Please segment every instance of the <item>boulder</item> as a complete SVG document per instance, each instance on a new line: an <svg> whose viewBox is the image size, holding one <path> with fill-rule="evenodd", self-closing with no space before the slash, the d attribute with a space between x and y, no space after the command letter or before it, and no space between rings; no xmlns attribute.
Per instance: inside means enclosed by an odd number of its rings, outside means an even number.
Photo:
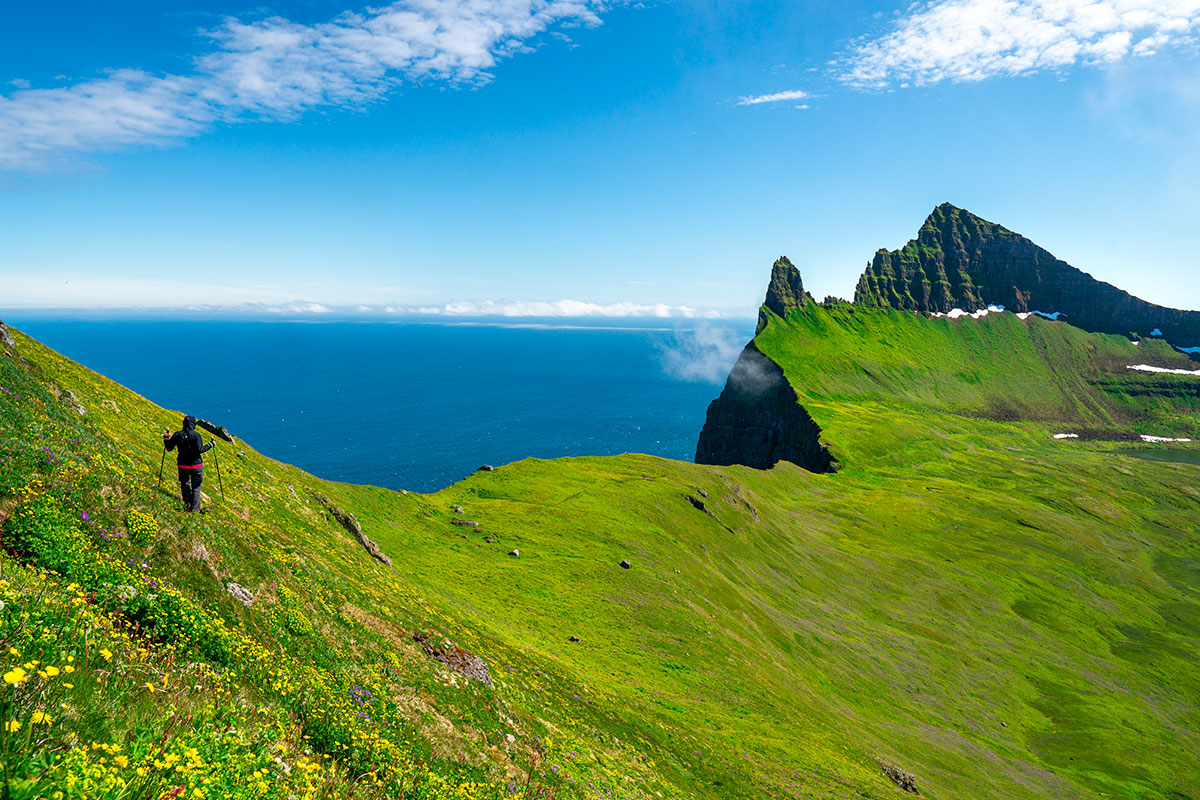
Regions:
<svg viewBox="0 0 1200 800"><path fill-rule="evenodd" d="M452 524L461 526L478 527L479 523L473 520L466 519L452 518Z"/></svg>
<svg viewBox="0 0 1200 800"><path fill-rule="evenodd" d="M627 560L622 560L620 563L620 567L624 569L631 569L631 563Z"/></svg>
<svg viewBox="0 0 1200 800"><path fill-rule="evenodd" d="M580 637L573 635L569 637L569 641L573 643L580 643L581 641Z"/></svg>
<svg viewBox="0 0 1200 800"><path fill-rule="evenodd" d="M513 550L508 553L508 555L516 557L519 557L520 555L519 549L514 548Z"/></svg>
<svg viewBox="0 0 1200 800"><path fill-rule="evenodd" d="M255 597L249 590L235 582L230 581L225 584L225 588L230 595L239 602L248 607L253 604Z"/></svg>
<svg viewBox="0 0 1200 800"><path fill-rule="evenodd" d="M477 469L477 472L481 471L488 472L494 471L496 467L486 464L484 464Z"/></svg>

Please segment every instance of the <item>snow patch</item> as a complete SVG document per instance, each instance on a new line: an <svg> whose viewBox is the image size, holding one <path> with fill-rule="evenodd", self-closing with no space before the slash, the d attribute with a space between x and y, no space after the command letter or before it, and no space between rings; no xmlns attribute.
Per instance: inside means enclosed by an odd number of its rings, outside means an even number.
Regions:
<svg viewBox="0 0 1200 800"><path fill-rule="evenodd" d="M1192 354L1200 353L1200 345L1195 347L1176 347L1176 349L1182 352Z"/></svg>
<svg viewBox="0 0 1200 800"><path fill-rule="evenodd" d="M1031 312L1017 312L1016 315L1020 320L1026 320L1030 315L1031 317Z"/></svg>
<svg viewBox="0 0 1200 800"><path fill-rule="evenodd" d="M1054 439L1075 439L1079 438L1079 434L1073 433L1061 433L1052 435Z"/></svg>
<svg viewBox="0 0 1200 800"><path fill-rule="evenodd" d="M1141 434L1140 437L1143 442L1152 443L1166 443L1173 442L1188 443L1194 441L1189 438L1175 438L1154 436L1152 435Z"/></svg>
<svg viewBox="0 0 1200 800"><path fill-rule="evenodd" d="M1143 364L1127 366L1127 369L1155 373L1161 373L1200 376L1200 370L1190 370L1165 368Z"/></svg>
<svg viewBox="0 0 1200 800"><path fill-rule="evenodd" d="M1156 327L1155 329L1151 331L1150 336L1155 337L1162 337L1163 335L1162 330Z"/></svg>
<svg viewBox="0 0 1200 800"><path fill-rule="evenodd" d="M973 312L968 312L960 308L955 308L947 313L937 312L933 313L932 317L945 317L949 319L957 319L961 317L968 316L974 319L978 319L988 315L990 313L1003 311L1003 307L990 306L985 309L980 309Z"/></svg>
<svg viewBox="0 0 1200 800"><path fill-rule="evenodd" d="M1034 314L1053 321L1058 321L1060 317L1068 316L1060 312L1046 312L1035 310L1029 313Z"/></svg>

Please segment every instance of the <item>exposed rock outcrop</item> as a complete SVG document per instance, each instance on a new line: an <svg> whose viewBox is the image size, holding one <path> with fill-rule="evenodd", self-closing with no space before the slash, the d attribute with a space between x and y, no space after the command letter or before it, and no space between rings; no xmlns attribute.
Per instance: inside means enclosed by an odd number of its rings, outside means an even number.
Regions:
<svg viewBox="0 0 1200 800"><path fill-rule="evenodd" d="M0 347L10 350L15 348L15 342L7 325L0 319Z"/></svg>
<svg viewBox="0 0 1200 800"><path fill-rule="evenodd" d="M906 792L919 795L920 793L916 785L915 776L911 773L892 763L882 759L876 758L876 760L884 774L898 787Z"/></svg>
<svg viewBox="0 0 1200 800"><path fill-rule="evenodd" d="M249 590L237 583L230 581L225 584L226 591L237 601L248 607L254 604L255 597Z"/></svg>
<svg viewBox="0 0 1200 800"><path fill-rule="evenodd" d="M426 654L456 672L468 678L492 686L492 681L487 664L483 659L446 640L438 642L428 634L418 632L413 634L414 641L418 643Z"/></svg>
<svg viewBox="0 0 1200 800"><path fill-rule="evenodd" d="M820 440L820 428L798 401L795 393L785 378L779 365L761 353L752 341L745 347L734 366L719 397L710 404L697 447L695 463L718 465L740 464L760 469L769 469L782 459L814 472L831 472L837 470L836 462Z"/></svg>
<svg viewBox="0 0 1200 800"><path fill-rule="evenodd" d="M229 432L225 426L221 426L204 419L197 419L197 426L211 433L229 443L236 443L235 437Z"/></svg>
<svg viewBox="0 0 1200 800"><path fill-rule="evenodd" d="M970 312L991 305L1001 305L1012 312L1061 312L1064 321L1089 331L1150 336L1157 329L1170 343L1183 347L1200 346L1200 312L1167 308L1141 300L1066 263L1023 236L947 203L936 208L921 227L918 236L897 251L879 250L860 279L855 294L855 303L929 312L948 312L957 307Z"/></svg>
<svg viewBox="0 0 1200 800"><path fill-rule="evenodd" d="M54 383L51 383L48 388L57 400L70 407L82 416L86 416L87 410L71 390L61 387Z"/></svg>
<svg viewBox="0 0 1200 800"><path fill-rule="evenodd" d="M790 311L801 307L812 299L804 289L800 273L787 257L781 256L773 265L771 277L764 302L760 309L756 332L760 332L765 327L768 318L765 312L769 310L784 319Z"/></svg>
<svg viewBox="0 0 1200 800"><path fill-rule="evenodd" d="M383 553L375 542L364 535L360 524L352 513L343 511L322 494L314 493L314 497L329 511L342 527L356 539L373 558L388 566L392 566L392 561L389 556Z"/></svg>

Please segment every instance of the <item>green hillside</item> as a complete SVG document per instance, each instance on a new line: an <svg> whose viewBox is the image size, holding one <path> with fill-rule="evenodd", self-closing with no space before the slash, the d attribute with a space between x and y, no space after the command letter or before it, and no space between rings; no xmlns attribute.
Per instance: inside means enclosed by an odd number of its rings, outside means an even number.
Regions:
<svg viewBox="0 0 1200 800"><path fill-rule="evenodd" d="M1138 439L1137 434L1200 440L1200 381L1195 376L1130 370L1129 366L1145 364L1190 371L1200 367L1164 341L1145 339L1135 345L1128 337L1087 333L1071 325L995 312L979 318L928 317L909 311L809 302L789 311L786 321L774 314L755 340L758 349L781 366L798 399L820 425L840 459L877 470L884 461L912 467L916 449L937 448L954 429L963 427L973 435L988 430L1004 436L1019 430L1038 436L1075 432L1103 439ZM1012 427L992 428L987 422L1017 423Z"/></svg>
<svg viewBox="0 0 1200 800"><path fill-rule="evenodd" d="M755 341L782 369L844 465L840 473L818 476L784 462L771 470L702 466L643 456L518 461L425 496L329 482L260 455L244 442L219 446L225 499L208 469L211 514L183 515L169 475L159 486L160 430L178 425L179 412L164 410L17 333L15 350L0 357L0 505L7 555L0 559L0 651L3 655L5 791L10 797L235 797L882 798L904 795L880 764L910 773L922 797L1200 799L1200 560L1198 467L1119 454L1113 441L1052 440L1059 428L1196 435L1194 378L1130 373L1126 365L1181 356L1009 315L955 321L817 305L769 320ZM429 652L456 663L473 653L487 660L491 686L451 671ZM337 519L351 512L392 566L375 559ZM247 608L224 588L231 580L255 594ZM1138 446L1171 456L1187 448Z"/></svg>

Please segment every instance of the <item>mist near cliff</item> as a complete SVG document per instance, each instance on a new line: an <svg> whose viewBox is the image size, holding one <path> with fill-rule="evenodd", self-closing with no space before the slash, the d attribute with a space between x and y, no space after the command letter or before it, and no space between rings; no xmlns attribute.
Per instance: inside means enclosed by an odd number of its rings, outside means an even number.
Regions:
<svg viewBox="0 0 1200 800"><path fill-rule="evenodd" d="M743 348L747 337L746 332L730 326L711 323L702 323L693 328L676 330L672 339L659 344L659 359L664 372L677 380L720 385L724 383Z"/></svg>

